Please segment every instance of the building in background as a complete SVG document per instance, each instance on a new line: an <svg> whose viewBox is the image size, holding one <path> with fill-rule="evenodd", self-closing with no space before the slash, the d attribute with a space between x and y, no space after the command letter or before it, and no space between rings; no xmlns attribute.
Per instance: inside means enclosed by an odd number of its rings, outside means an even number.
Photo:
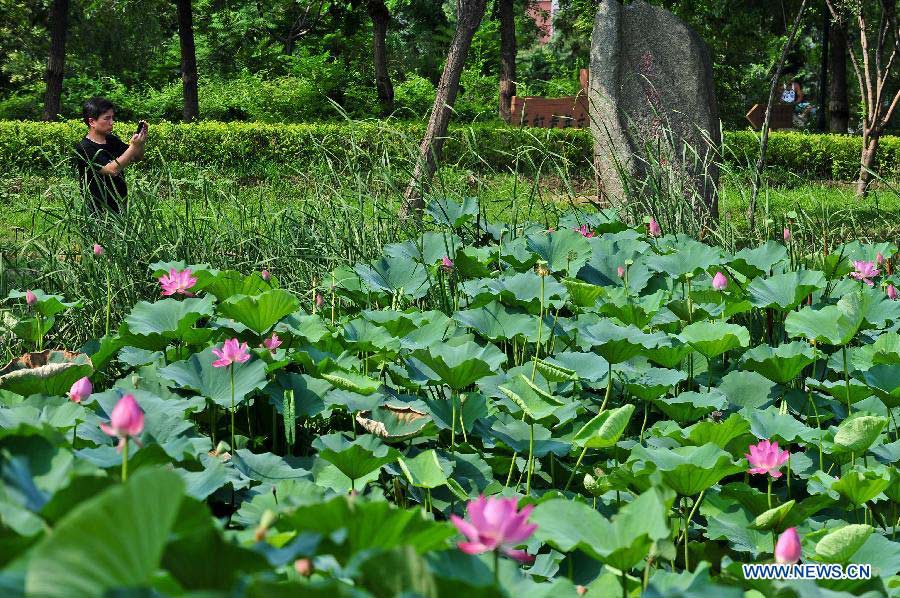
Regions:
<svg viewBox="0 0 900 598"><path fill-rule="evenodd" d="M553 32L553 18L559 7L558 0L535 0L529 3L526 13L534 20L541 32L539 40L540 44L545 44L551 39Z"/></svg>

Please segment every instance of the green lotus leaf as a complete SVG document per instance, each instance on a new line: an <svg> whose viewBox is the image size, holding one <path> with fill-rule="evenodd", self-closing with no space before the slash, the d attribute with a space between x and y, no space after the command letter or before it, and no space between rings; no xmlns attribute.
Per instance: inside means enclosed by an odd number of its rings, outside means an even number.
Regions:
<svg viewBox="0 0 900 598"><path fill-rule="evenodd" d="M349 371L335 368L330 371L320 374L322 378L337 388L343 390L366 396L372 395L380 388L381 384L379 381L357 372Z"/></svg>
<svg viewBox="0 0 900 598"><path fill-rule="evenodd" d="M394 243L386 245L383 250L385 255L398 260L412 260L430 266L441 260L445 256L452 258L455 263L457 250L462 244L458 236L441 232L427 231L414 240L409 240L402 243Z"/></svg>
<svg viewBox="0 0 900 598"><path fill-rule="evenodd" d="M753 529L768 531L769 530L783 531L782 524L795 505L795 500L790 500L779 506L769 509L758 516L756 518L752 525Z"/></svg>
<svg viewBox="0 0 900 598"><path fill-rule="evenodd" d="M727 404L726 396L715 389L709 392L698 393L693 391L683 392L674 397L667 397L654 400L653 404L668 416L679 422L694 421L714 411L724 409Z"/></svg>
<svg viewBox="0 0 900 598"><path fill-rule="evenodd" d="M498 289L500 296L504 303L520 306L530 313L537 314L541 306L541 289L543 281L544 308L551 306L558 309L569 299L566 287L551 276L541 277L532 270L511 275L506 274L494 282L494 288ZM497 291L489 291L496 296Z"/></svg>
<svg viewBox="0 0 900 598"><path fill-rule="evenodd" d="M333 555L342 565L346 565L352 556L369 552L374 553L404 545L412 547L419 554L445 548L448 542L457 532L452 525L425 517L420 509L401 509L386 501L365 501L339 496L328 501L300 506L290 514L283 515L276 524L279 529L292 532L303 530L321 535L327 543L320 551ZM336 596L332 588L327 595Z"/></svg>
<svg viewBox="0 0 900 598"><path fill-rule="evenodd" d="M645 558L653 542L669 536L667 512L675 498L652 487L620 508L610 521L595 510L583 503L562 499L551 499L536 505L529 521L537 525L535 535L538 540L563 552L570 552L578 548L592 557L620 570L628 570Z"/></svg>
<svg viewBox="0 0 900 598"><path fill-rule="evenodd" d="M232 461L236 469L245 476L257 481L273 484L286 480L305 478L309 478L310 472L290 464L295 459L291 457L283 457L270 453L255 454L246 449L239 449L232 453Z"/></svg>
<svg viewBox="0 0 900 598"><path fill-rule="evenodd" d="M92 360L85 354L66 351L46 350L41 352L27 353L21 357L12 360L0 369L0 390L6 390L24 396L35 394L58 395L66 394L74 382L83 377L89 376L93 371Z"/></svg>
<svg viewBox="0 0 900 598"><path fill-rule="evenodd" d="M518 336L536 336L539 318L535 316L510 309L495 301L481 307L457 312L453 315L453 319L461 325L471 328L478 335L491 341L512 339Z"/></svg>
<svg viewBox="0 0 900 598"><path fill-rule="evenodd" d="M615 318L626 324L630 324L642 329L648 325L659 312L668 296L668 291L660 290L652 294L635 296L621 287L616 287L609 290L606 294L605 300L599 308L598 313Z"/></svg>
<svg viewBox="0 0 900 598"><path fill-rule="evenodd" d="M712 266L722 264L722 251L718 248L714 248L689 238L681 238L674 252L664 255L653 256L648 261L648 266L653 270L676 279L681 279L690 274L696 274L702 271L708 271Z"/></svg>
<svg viewBox="0 0 900 598"><path fill-rule="evenodd" d="M872 345L873 351L873 364L900 364L900 333L894 332L888 332L879 336Z"/></svg>
<svg viewBox="0 0 900 598"><path fill-rule="evenodd" d="M787 248L782 244L771 240L757 247L743 249L735 254L730 264L734 269L750 279L762 276L773 270L776 265L787 261L788 257Z"/></svg>
<svg viewBox="0 0 900 598"><path fill-rule="evenodd" d="M277 323L283 318L295 312L299 307L299 300L291 293L282 289L273 289L257 295L233 295L221 303L217 309L220 314L242 324L260 336L264 335Z"/></svg>
<svg viewBox="0 0 900 598"><path fill-rule="evenodd" d="M876 306L875 300L869 295L859 290L843 295L836 305L827 306L817 310L809 307L790 313L784 323L786 333L792 337L802 336L808 339L839 346L848 344L866 323L869 310Z"/></svg>
<svg viewBox="0 0 900 598"><path fill-rule="evenodd" d="M574 436L573 441L576 445L585 448L603 448L615 445L627 427L634 410L634 405L629 404L600 413L584 425Z"/></svg>
<svg viewBox="0 0 900 598"><path fill-rule="evenodd" d="M523 374L518 374L505 383L499 386L499 391L512 400L524 413L532 421L539 421L551 415L559 409L563 401L540 389Z"/></svg>
<svg viewBox="0 0 900 598"><path fill-rule="evenodd" d="M847 563L853 556L865 543L874 530L871 526L860 524L851 524L826 534L815 546L815 558L821 562L832 563Z"/></svg>
<svg viewBox="0 0 900 598"><path fill-rule="evenodd" d="M428 348L414 351L412 355L430 369L435 375L434 381L443 383L455 390L462 390L483 377L495 374L500 366L506 361L506 356L492 344L482 346L464 337L456 337L445 342Z"/></svg>
<svg viewBox="0 0 900 598"><path fill-rule="evenodd" d="M260 294L270 289L274 286L273 280L265 281L259 272L254 272L246 276L239 272L231 270L203 272L191 270L198 280L196 288L201 289L214 296L221 302L240 295L253 296ZM207 280L207 274L211 274Z"/></svg>
<svg viewBox="0 0 900 598"><path fill-rule="evenodd" d="M743 347L747 347L750 343L749 331L743 326L728 323L703 321L690 324L683 329L680 336L683 341L689 344L706 358L711 359L730 350Z"/></svg>
<svg viewBox="0 0 900 598"><path fill-rule="evenodd" d="M647 348L655 346L660 335L646 334L634 326L619 326L608 320L604 320L598 323L580 327L578 333L578 344L584 348L592 348L610 363L614 364L623 362L642 353Z"/></svg>
<svg viewBox="0 0 900 598"><path fill-rule="evenodd" d="M542 359L537 359L534 363L538 372L540 372L546 381L556 383L579 380L579 376L574 369L567 368L555 363Z"/></svg>
<svg viewBox="0 0 900 598"><path fill-rule="evenodd" d="M776 384L765 377L755 372L735 370L724 376L717 388L727 399L732 405L752 409L759 408L778 398L775 392Z"/></svg>
<svg viewBox="0 0 900 598"><path fill-rule="evenodd" d="M43 318L48 318L72 308L80 308L84 305L82 300L71 302L65 302L63 295L55 295L46 293L40 289L33 289L32 291L37 301L30 309L39 312ZM7 295L11 299L26 299L27 292L13 290Z"/></svg>
<svg viewBox="0 0 900 598"><path fill-rule="evenodd" d="M800 440L811 442L820 436L816 429L808 427L790 415L783 415L777 406L770 406L766 409L752 408L747 407L741 410L741 414L749 420L751 427L751 432L758 438L779 441L783 450L785 443L790 443Z"/></svg>
<svg viewBox="0 0 900 598"><path fill-rule="evenodd" d="M845 405L848 401L847 394L847 386L844 380L822 381L812 378L807 378L807 384L810 388L821 391L833 397ZM850 378L850 402L854 404L868 398L873 395L873 390L868 386L855 378Z"/></svg>
<svg viewBox="0 0 900 598"><path fill-rule="evenodd" d="M699 422L685 430L687 441L696 446L701 446L710 443L724 449L732 440L750 432L750 424L745 418L736 413L732 413L728 418L721 422L707 421Z"/></svg>
<svg viewBox="0 0 900 598"><path fill-rule="evenodd" d="M323 321L319 316L302 314L302 312L298 312L285 317L275 326L274 331L281 335L288 334L295 337L305 339L312 343L316 343L326 336L331 333Z"/></svg>
<svg viewBox="0 0 900 598"><path fill-rule="evenodd" d="M551 272L565 272L567 276L575 275L591 256L591 247L587 239L578 232L570 229L561 229L556 231L546 232L540 232L526 235L526 247L546 263Z"/></svg>
<svg viewBox="0 0 900 598"><path fill-rule="evenodd" d="M653 400L665 395L673 386L687 379L687 374L680 370L660 368L650 368L646 370L632 373L627 372L622 374L628 392L644 400Z"/></svg>
<svg viewBox="0 0 900 598"><path fill-rule="evenodd" d="M900 406L900 368L892 364L880 364L863 373L864 378L866 383L882 401L887 407L892 408Z"/></svg>
<svg viewBox="0 0 900 598"><path fill-rule="evenodd" d="M388 330L364 318L357 318L345 324L343 331L343 337L346 342L351 344L354 350L358 352L398 351L400 347L400 341Z"/></svg>
<svg viewBox="0 0 900 598"><path fill-rule="evenodd" d="M30 595L52 597L100 595L115 588L150 585L152 575L157 571L183 498L183 483L175 472L150 468L134 472L126 484L111 487L72 509L30 553L25 581L25 590ZM83 558L88 553L92 558Z"/></svg>
<svg viewBox="0 0 900 598"><path fill-rule="evenodd" d="M364 283L374 291L382 291L392 295L399 293L412 299L417 299L423 297L430 287L426 270L423 265L411 260L397 260L386 258L382 258L370 264L357 264L354 269Z"/></svg>
<svg viewBox="0 0 900 598"><path fill-rule="evenodd" d="M671 449L649 449L639 445L633 449L631 458L643 460L661 472L664 483L681 496L693 496L712 486L725 477L744 470L743 466L732 461L732 456L714 444L710 443L699 447L688 446Z"/></svg>
<svg viewBox="0 0 900 598"><path fill-rule="evenodd" d="M370 412L357 413L356 421L368 432L379 437L388 442L401 442L420 435L431 425L433 430L432 418L426 413L403 404L386 403L376 407Z"/></svg>
<svg viewBox="0 0 900 598"><path fill-rule="evenodd" d="M595 306L599 298L604 292L604 288L596 285L585 282L572 278L566 278L562 281L565 286L574 305L583 308L590 308Z"/></svg>
<svg viewBox="0 0 900 598"><path fill-rule="evenodd" d="M839 425L834 437L834 452L847 452L859 455L863 454L879 437L882 430L888 422L887 418L868 415L860 415L843 420Z"/></svg>
<svg viewBox="0 0 900 598"><path fill-rule="evenodd" d="M839 479L831 485L831 490L836 491L852 505L857 508L874 499L886 489L891 483L891 474L889 469L882 465L878 465L871 468L866 468L859 466L854 467L848 471L844 471Z"/></svg>
<svg viewBox="0 0 900 598"><path fill-rule="evenodd" d="M665 368L676 368L693 350L693 348L676 336L665 336L658 339L656 346L647 348L643 353L649 360Z"/></svg>
<svg viewBox="0 0 900 598"><path fill-rule="evenodd" d="M56 320L54 316L42 317L43 318L31 317L16 320L11 316L15 322L12 327L12 330L17 337L21 339L36 345L42 340L53 327Z"/></svg>
<svg viewBox="0 0 900 598"><path fill-rule="evenodd" d="M754 278L747 287L751 303L757 308L776 308L786 312L794 309L812 293L822 289L826 286L826 280L823 272L810 270L803 270L777 274L768 278Z"/></svg>
<svg viewBox="0 0 900 598"><path fill-rule="evenodd" d="M170 298L150 303L143 301L136 304L125 320L129 333L146 336L159 335L169 339L176 338L182 338L193 326L198 320L212 316L214 310L215 302L212 296L207 295L202 298L188 298L181 300Z"/></svg>
<svg viewBox="0 0 900 598"><path fill-rule="evenodd" d="M594 353L570 352L562 352L544 360L548 364L556 364L567 372L572 371L577 378L591 383L605 382L608 372L609 366L608 362L598 355ZM549 375L541 369L541 361L539 361L538 368L547 379L553 381Z"/></svg>
<svg viewBox="0 0 900 598"><path fill-rule="evenodd" d="M744 353L741 364L745 369L757 372L776 383L785 384L799 375L805 367L813 363L816 359L816 351L807 343L800 341L796 341L781 345L775 348L768 345L759 345Z"/></svg>
<svg viewBox="0 0 900 598"><path fill-rule="evenodd" d="M447 484L448 480L447 476L449 472L445 471L439 462L437 454L433 448L422 452L412 458L399 457L398 462L400 467L410 484L416 487L433 489Z"/></svg>
<svg viewBox="0 0 900 598"><path fill-rule="evenodd" d="M227 367L214 367L211 363L217 359L212 352L212 346L199 353L192 354L188 359L176 362L159 370L160 376L175 383L181 387L191 389L210 399L220 406L230 409L232 405L231 368L234 368L234 405L237 406L255 391L263 388L267 382L264 362L258 359L252 359L244 363L233 364Z"/></svg>
<svg viewBox="0 0 900 598"><path fill-rule="evenodd" d="M479 213L478 199L474 197L464 197L462 203L458 203L451 199L447 198L435 198L430 200L426 209L426 213L430 215L439 226L444 226L452 228L457 228L475 220Z"/></svg>
<svg viewBox="0 0 900 598"><path fill-rule="evenodd" d="M568 455L571 450L571 442L553 437L552 431L538 423L531 426L520 418L515 418L506 413L500 413L491 423L489 430L483 430L482 435L499 440L518 453L528 453L530 445L535 457L541 458L552 452L556 455L562 457Z"/></svg>
<svg viewBox="0 0 900 598"><path fill-rule="evenodd" d="M318 437L313 444L319 451L318 456L334 465L342 473L352 480L358 480L388 464L396 461L400 454L397 450L383 443L373 435L362 435L352 442L348 440L339 432Z"/></svg>

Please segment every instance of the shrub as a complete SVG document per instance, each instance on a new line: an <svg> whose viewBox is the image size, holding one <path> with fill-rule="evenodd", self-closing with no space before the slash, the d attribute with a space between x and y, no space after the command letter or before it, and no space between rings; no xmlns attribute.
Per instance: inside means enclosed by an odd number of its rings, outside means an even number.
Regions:
<svg viewBox="0 0 900 598"><path fill-rule="evenodd" d="M243 100L237 86L231 99L222 95L210 109L225 113L241 110L266 122L224 122L204 121L191 125L154 122L148 156L150 164L161 161L214 166L242 173L265 172L266 165L290 163L300 167L327 161L352 162L363 167L382 158L408 163L424 131L424 123L393 120L302 124L286 124L270 120L287 110L315 112L316 92L279 78L266 83L273 103L266 107ZM540 151L558 156L573 171L589 177L593 143L587 130L517 128L487 123L452 127L443 151L448 164L480 171L506 171L518 158L520 171L533 170L527 162ZM815 179L854 180L858 174L861 143L860 137L777 132L770 136L768 164L774 172ZM0 168L3 172L26 171L43 172L67 157L73 144L84 135L84 124L75 120L59 123L0 121ZM755 163L759 140L752 131L726 132L726 161L739 167ZM877 167L882 177L893 178L900 172L900 137L882 137ZM405 85L402 99L409 101L411 90L424 90L425 79ZM163 95L146 114L168 113ZM118 131L129 131L133 125L121 122Z"/></svg>

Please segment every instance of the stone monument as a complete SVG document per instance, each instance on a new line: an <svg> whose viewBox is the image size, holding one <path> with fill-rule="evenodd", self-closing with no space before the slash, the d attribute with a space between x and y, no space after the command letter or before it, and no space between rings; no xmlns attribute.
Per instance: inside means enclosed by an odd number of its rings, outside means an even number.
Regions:
<svg viewBox="0 0 900 598"><path fill-rule="evenodd" d="M589 116L594 139L595 157L601 197L621 201L641 192L631 186L635 182L641 184L651 176L668 178L667 187L676 188L692 203L695 212L717 217L718 156L721 140L710 53L704 41L683 22L667 10L637 0L624 7L618 0L602 0L596 13L590 56Z"/></svg>

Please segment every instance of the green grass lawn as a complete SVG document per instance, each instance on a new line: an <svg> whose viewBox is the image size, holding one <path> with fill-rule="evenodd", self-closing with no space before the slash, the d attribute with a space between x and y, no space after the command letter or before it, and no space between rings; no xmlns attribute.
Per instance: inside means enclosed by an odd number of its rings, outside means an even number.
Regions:
<svg viewBox="0 0 900 598"><path fill-rule="evenodd" d="M314 202L333 207L337 203L355 206L354 211L366 218L389 218L398 208L405 180L401 173L393 178L373 176L341 176L326 170L303 173L277 170L264 179L246 177L183 165L176 171L130 173L130 192L148 197L159 207L158 213L184 212L186 201L199 216L208 212L211 206L238 217L245 211L289 209ZM759 199L756 236L765 238L777 235L788 216L813 230L828 230L834 238L897 239L900 232L900 195L884 183L863 200L856 197L852 183L810 182L786 186L772 186L764 189ZM560 212L572 207L593 210L591 181L564 181L556 177L531 178L509 174L482 176L446 167L437 174L432 194L454 198L478 196L490 220L511 223L534 221L554 225ZM52 176L28 174L7 176L0 180L0 239L7 241L38 236L55 222L67 203L77 202L78 188L73 177L64 171ZM738 236L751 236L746 215L750 192L748 184L731 178L722 181L721 212Z"/></svg>

